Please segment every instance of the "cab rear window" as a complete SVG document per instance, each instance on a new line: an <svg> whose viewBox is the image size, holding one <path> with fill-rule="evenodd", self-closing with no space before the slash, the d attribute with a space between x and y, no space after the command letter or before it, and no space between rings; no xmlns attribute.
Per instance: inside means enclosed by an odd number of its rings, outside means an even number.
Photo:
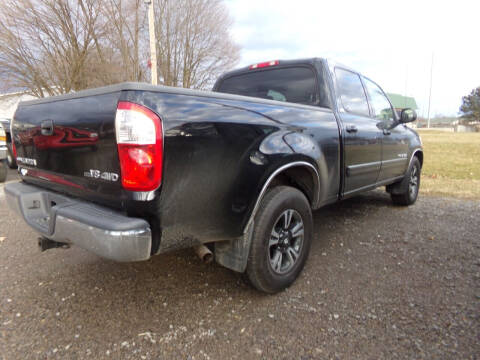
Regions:
<svg viewBox="0 0 480 360"><path fill-rule="evenodd" d="M288 67L249 72L230 77L223 80L217 90L220 92L261 98L280 101L304 104L309 105L318 105L319 100L315 76L315 73L309 67Z"/></svg>

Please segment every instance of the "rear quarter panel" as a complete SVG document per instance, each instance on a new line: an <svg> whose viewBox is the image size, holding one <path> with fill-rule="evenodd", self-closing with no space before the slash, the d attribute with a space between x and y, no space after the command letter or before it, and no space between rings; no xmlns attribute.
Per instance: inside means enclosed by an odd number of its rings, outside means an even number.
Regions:
<svg viewBox="0 0 480 360"><path fill-rule="evenodd" d="M122 96L124 100L135 102L149 107L161 117L164 129L164 162L162 188L153 208L162 229L162 239L158 252L191 246L200 243L231 239L241 235L263 186L269 175L284 164L294 161L307 161L320 171L321 183L317 202L314 206L336 199L339 185L339 137L337 124L332 112L311 107L292 107L274 102L264 103L218 99L211 97L191 96L143 91L129 91Z"/></svg>

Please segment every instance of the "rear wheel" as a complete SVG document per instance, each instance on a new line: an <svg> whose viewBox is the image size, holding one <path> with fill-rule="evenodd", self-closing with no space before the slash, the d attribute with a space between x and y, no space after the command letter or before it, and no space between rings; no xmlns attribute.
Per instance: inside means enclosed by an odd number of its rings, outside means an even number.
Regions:
<svg viewBox="0 0 480 360"><path fill-rule="evenodd" d="M419 189L420 185L421 167L420 161L415 156L411 165L404 179L391 192L391 197L394 204L406 206L411 205L415 203L418 196Z"/></svg>
<svg viewBox="0 0 480 360"><path fill-rule="evenodd" d="M307 259L311 243L313 228L313 221L309 202L303 193L294 188L286 186L279 186L268 191L262 201L255 218L252 240L246 273L251 284L259 290L268 293L274 293L282 290L292 284L301 272Z"/></svg>

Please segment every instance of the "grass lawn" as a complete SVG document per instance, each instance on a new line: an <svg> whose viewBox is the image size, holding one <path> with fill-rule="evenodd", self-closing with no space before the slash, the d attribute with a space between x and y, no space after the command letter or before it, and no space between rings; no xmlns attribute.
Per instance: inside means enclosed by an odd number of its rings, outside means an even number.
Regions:
<svg viewBox="0 0 480 360"><path fill-rule="evenodd" d="M423 142L424 150L424 162L422 172L421 189L421 193L428 194L454 196L463 198L480 199L480 133L456 133L426 130L419 132Z"/></svg>

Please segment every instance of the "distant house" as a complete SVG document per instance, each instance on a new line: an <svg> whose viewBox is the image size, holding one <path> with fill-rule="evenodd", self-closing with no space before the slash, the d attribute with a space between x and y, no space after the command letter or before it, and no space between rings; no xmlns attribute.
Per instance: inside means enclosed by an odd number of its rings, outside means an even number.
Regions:
<svg viewBox="0 0 480 360"><path fill-rule="evenodd" d="M387 93L387 95L398 114L400 114L401 110L406 108L410 108L414 110L418 110L418 107L415 98L392 93Z"/></svg>
<svg viewBox="0 0 480 360"><path fill-rule="evenodd" d="M418 107L416 102L414 98L393 93L386 93L389 98L395 110L399 117L400 117L401 111L406 108L409 108L414 110L418 110ZM409 126L414 128L418 127L416 121L415 123L411 123L407 124Z"/></svg>

